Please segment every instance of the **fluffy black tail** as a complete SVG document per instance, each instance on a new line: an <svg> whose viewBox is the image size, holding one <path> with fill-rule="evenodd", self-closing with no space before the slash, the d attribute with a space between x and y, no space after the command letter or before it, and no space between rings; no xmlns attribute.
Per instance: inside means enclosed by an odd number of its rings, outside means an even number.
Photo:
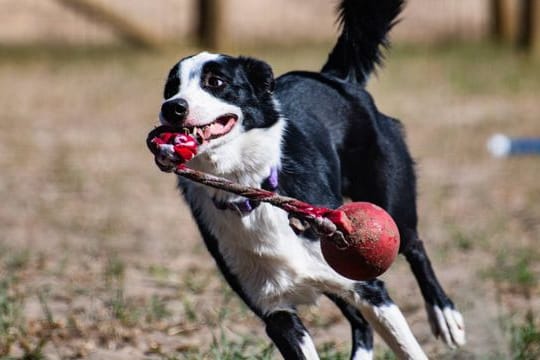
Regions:
<svg viewBox="0 0 540 360"><path fill-rule="evenodd" d="M355 82L364 85L375 66L382 64L383 56L381 47L388 47L389 43L386 35L396 22L396 18L401 11L405 0L342 0L338 8L339 15L338 19L342 32L326 63L322 68L322 72L351 82Z"/></svg>

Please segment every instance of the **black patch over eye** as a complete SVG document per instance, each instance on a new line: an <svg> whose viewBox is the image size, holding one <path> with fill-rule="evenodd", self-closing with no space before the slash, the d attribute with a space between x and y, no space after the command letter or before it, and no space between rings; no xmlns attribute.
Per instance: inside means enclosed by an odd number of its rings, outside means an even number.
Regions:
<svg viewBox="0 0 540 360"><path fill-rule="evenodd" d="M180 81L178 77L174 78L172 78L167 80L164 91L164 98L167 99L173 96L179 91Z"/></svg>
<svg viewBox="0 0 540 360"><path fill-rule="evenodd" d="M216 75L212 74L207 74L204 79L202 84L206 87L211 88L221 88L225 86L226 85L226 81L220 77Z"/></svg>
<svg viewBox="0 0 540 360"><path fill-rule="evenodd" d="M175 95L179 90L180 84L180 80L178 76L178 72L179 66L177 63L170 71L168 75L167 81L164 90L164 98L167 99Z"/></svg>

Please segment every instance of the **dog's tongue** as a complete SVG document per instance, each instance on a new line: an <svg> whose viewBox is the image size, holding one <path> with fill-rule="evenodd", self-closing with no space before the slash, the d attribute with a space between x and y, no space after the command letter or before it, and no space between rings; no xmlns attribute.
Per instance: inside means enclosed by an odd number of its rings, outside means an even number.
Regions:
<svg viewBox="0 0 540 360"><path fill-rule="evenodd" d="M236 123L236 118L231 116L225 117L220 118L203 130L199 130L199 135L206 141L219 137L229 132Z"/></svg>

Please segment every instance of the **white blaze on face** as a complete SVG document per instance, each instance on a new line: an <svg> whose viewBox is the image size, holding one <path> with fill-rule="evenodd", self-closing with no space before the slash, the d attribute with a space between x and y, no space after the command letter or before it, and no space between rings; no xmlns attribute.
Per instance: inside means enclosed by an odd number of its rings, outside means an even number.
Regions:
<svg viewBox="0 0 540 360"><path fill-rule="evenodd" d="M228 103L218 98L201 88L202 69L207 62L219 59L220 55L203 52L181 62L179 67L180 89L176 95L167 100L181 98L187 101L189 110L185 125L190 126L203 126L211 123L219 117L226 114L235 114L241 123L241 117L242 113L239 107Z"/></svg>

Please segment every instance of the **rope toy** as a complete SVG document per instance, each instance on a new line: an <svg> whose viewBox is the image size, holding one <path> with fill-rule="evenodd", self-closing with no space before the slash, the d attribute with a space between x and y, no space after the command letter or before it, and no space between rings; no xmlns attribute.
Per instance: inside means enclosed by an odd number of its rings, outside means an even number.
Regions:
<svg viewBox="0 0 540 360"><path fill-rule="evenodd" d="M321 248L324 258L335 271L346 277L356 280L368 280L379 276L389 268L397 256L400 240L398 228L388 213L376 205L365 202L354 202L348 203L335 210L311 205L293 198L279 195L270 191L238 184L223 178L204 173L187 167L185 163L197 156L198 142L187 130L166 126L160 126L151 131L147 138L147 146L154 155L156 164L162 171L171 172L196 182L218 189L233 193L252 200L269 203L282 209L291 215L291 226L297 233L304 231L310 226L321 238Z"/></svg>

